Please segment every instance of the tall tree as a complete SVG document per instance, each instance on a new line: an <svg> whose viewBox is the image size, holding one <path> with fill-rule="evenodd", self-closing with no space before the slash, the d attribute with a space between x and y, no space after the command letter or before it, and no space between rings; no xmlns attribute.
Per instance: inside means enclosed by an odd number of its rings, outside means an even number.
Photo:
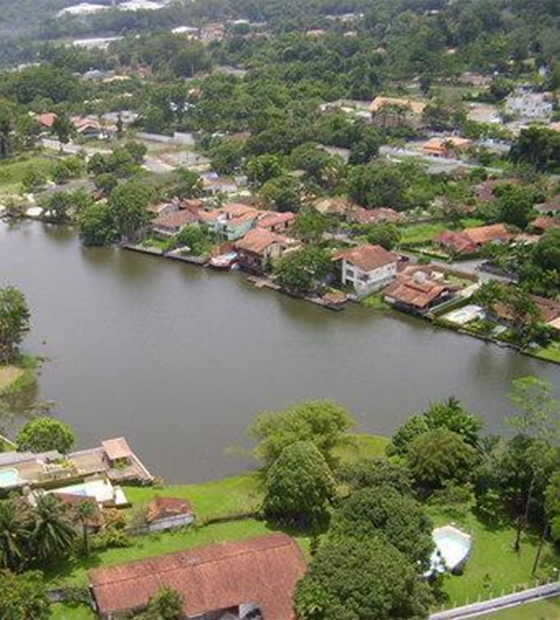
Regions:
<svg viewBox="0 0 560 620"><path fill-rule="evenodd" d="M67 507L63 504L53 495L45 494L38 498L33 514L33 527L30 534L31 548L39 561L46 561L67 556L71 552L76 536L76 529L68 514Z"/></svg>
<svg viewBox="0 0 560 620"><path fill-rule="evenodd" d="M51 616L51 609L42 573L38 571L32 571L19 575L4 570L0 575L0 619L5 620L49 620Z"/></svg>
<svg viewBox="0 0 560 620"><path fill-rule="evenodd" d="M29 522L27 513L21 506L17 506L15 500L0 500L0 567L9 569L14 571L19 569L25 561L26 557L25 545L29 534Z"/></svg>
<svg viewBox="0 0 560 620"><path fill-rule="evenodd" d="M11 362L17 353L17 347L22 341L26 332L29 328L30 312L24 295L18 290L10 285L0 289L0 362L5 363Z"/></svg>

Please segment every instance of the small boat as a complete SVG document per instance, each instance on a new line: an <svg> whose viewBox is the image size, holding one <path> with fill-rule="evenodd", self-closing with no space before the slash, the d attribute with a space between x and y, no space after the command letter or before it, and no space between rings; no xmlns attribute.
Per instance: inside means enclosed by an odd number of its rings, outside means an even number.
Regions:
<svg viewBox="0 0 560 620"><path fill-rule="evenodd" d="M221 255L211 258L209 262L210 267L216 269L227 270L231 269L235 265L237 258L237 252L231 252L226 254Z"/></svg>

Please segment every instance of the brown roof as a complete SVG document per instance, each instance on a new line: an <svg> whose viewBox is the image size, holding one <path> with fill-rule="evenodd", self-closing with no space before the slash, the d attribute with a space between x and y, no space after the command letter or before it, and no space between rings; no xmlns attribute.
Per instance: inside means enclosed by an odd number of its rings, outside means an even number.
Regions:
<svg viewBox="0 0 560 620"><path fill-rule="evenodd" d="M442 154L448 153L450 149L454 148L459 149L463 149L472 144L472 141L468 139L456 137L441 138L435 137L430 139L423 144L422 148L425 153Z"/></svg>
<svg viewBox="0 0 560 620"><path fill-rule="evenodd" d="M265 228L258 228L258 227L251 230L241 239L235 243L236 249L249 252L260 255L271 245L279 243L288 243L289 239L286 237L272 232Z"/></svg>
<svg viewBox="0 0 560 620"><path fill-rule="evenodd" d="M474 188L474 194L479 201L486 202L492 202L495 198L494 191L497 187L510 185L517 185L518 183L517 179L490 179L477 184Z"/></svg>
<svg viewBox="0 0 560 620"><path fill-rule="evenodd" d="M411 112L416 115L421 115L426 107L426 103L423 102L405 98L381 97L376 97L370 105L370 111L374 113L387 106L401 106L410 108Z"/></svg>
<svg viewBox="0 0 560 620"><path fill-rule="evenodd" d="M430 280L428 275L422 269L412 273L403 273L398 276L396 281L389 285L382 293L399 303L407 305L418 310L422 310L426 308L443 293L449 290L449 287Z"/></svg>
<svg viewBox="0 0 560 620"><path fill-rule="evenodd" d="M106 455L109 460L116 460L125 458L129 458L132 456L132 452L125 438L123 436L118 438L102 441L102 446Z"/></svg>
<svg viewBox="0 0 560 620"><path fill-rule="evenodd" d="M304 559L295 541L281 532L232 543L220 543L164 555L150 559L90 571L89 576L98 609L101 615L142 608L161 587L169 587L179 592L183 598L183 609L186 616L194 616L251 602L259 606L266 620L293 620L292 598L297 581L303 576L306 567Z"/></svg>
<svg viewBox="0 0 560 620"><path fill-rule="evenodd" d="M556 228L560 227L560 218L556 218L545 216L540 216L531 221L531 226L536 229L545 230L552 228Z"/></svg>
<svg viewBox="0 0 560 620"><path fill-rule="evenodd" d="M266 212L261 216L257 222L257 226L263 228L273 228L280 225L285 225L289 224L295 220L295 214L290 212L281 213L273 212Z"/></svg>
<svg viewBox="0 0 560 620"><path fill-rule="evenodd" d="M447 231L443 231L433 238L434 243L438 244L453 251L454 253L461 254L468 254L474 252L476 249L474 242L461 232Z"/></svg>
<svg viewBox="0 0 560 620"><path fill-rule="evenodd" d="M560 195L555 196L547 202L536 206L535 210L541 213L553 213L560 212Z"/></svg>
<svg viewBox="0 0 560 620"><path fill-rule="evenodd" d="M352 210L355 206L351 201L343 197L332 197L330 198L324 198L317 201L314 205L315 210L316 210L323 215L336 215L341 216Z"/></svg>
<svg viewBox="0 0 560 620"><path fill-rule="evenodd" d="M147 506L146 521L150 523L159 519L183 515L189 515L193 513L190 505L186 500L180 498L166 497L156 497L149 502Z"/></svg>
<svg viewBox="0 0 560 620"><path fill-rule="evenodd" d="M38 114L34 116L34 120L43 126L47 128L52 128L54 123L58 116L54 113L44 113L42 114Z"/></svg>
<svg viewBox="0 0 560 620"><path fill-rule="evenodd" d="M365 244L338 253L332 258L335 260L345 260L365 272L369 272L389 264L398 262L398 256L386 250L382 247L378 245L369 245Z"/></svg>
<svg viewBox="0 0 560 620"><path fill-rule="evenodd" d="M509 241L512 237L505 225L501 224L492 225L470 228L464 230L463 233L474 243L478 245L483 245L483 244L495 241Z"/></svg>
<svg viewBox="0 0 560 620"><path fill-rule="evenodd" d="M540 312L541 316L543 322L548 323L554 321L560 317L560 302L537 296L531 296L532 300L538 308Z"/></svg>
<svg viewBox="0 0 560 620"><path fill-rule="evenodd" d="M161 215L152 220L151 225L154 227L168 229L172 230L179 229L190 224L197 223L199 219L198 215L189 209L185 209L178 211Z"/></svg>

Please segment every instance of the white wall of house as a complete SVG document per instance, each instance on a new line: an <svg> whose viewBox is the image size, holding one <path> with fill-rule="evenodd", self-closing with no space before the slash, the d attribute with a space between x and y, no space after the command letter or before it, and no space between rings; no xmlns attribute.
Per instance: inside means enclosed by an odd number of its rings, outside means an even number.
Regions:
<svg viewBox="0 0 560 620"><path fill-rule="evenodd" d="M344 258L342 266L342 285L351 284L359 296L368 295L388 285L396 278L397 270L397 262L388 264L368 272L362 270Z"/></svg>

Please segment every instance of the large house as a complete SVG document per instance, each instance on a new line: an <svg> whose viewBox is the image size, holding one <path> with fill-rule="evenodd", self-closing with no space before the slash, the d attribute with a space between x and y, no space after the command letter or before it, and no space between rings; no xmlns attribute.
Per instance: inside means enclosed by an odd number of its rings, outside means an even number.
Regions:
<svg viewBox="0 0 560 620"><path fill-rule="evenodd" d="M358 296L364 296L372 293L386 286L395 279L397 271L398 257L394 254L377 245L369 245L365 244L338 253L333 257L334 261L340 265L340 279L342 286L351 285Z"/></svg>
<svg viewBox="0 0 560 620"><path fill-rule="evenodd" d="M266 212L260 216L256 223L257 227L266 229L275 233L284 233L294 224L296 217L294 213L290 212L286 212L282 213L270 211L271 212Z"/></svg>
<svg viewBox="0 0 560 620"><path fill-rule="evenodd" d="M198 213L195 212L188 209L174 211L160 215L151 221L151 227L154 233L167 237L171 237L177 234L186 227L190 225L198 225L199 219Z"/></svg>
<svg viewBox="0 0 560 620"><path fill-rule="evenodd" d="M436 236L433 241L437 245L441 247L453 255L470 255L475 253L481 248L486 245L494 243L508 243L514 237L503 224L490 225L465 229L462 231L444 231Z"/></svg>
<svg viewBox="0 0 560 620"><path fill-rule="evenodd" d="M83 492L87 481L102 480L106 479L112 483L128 482L151 483L153 478L147 469L132 451L124 437L103 441L99 447L78 451L63 455L56 451L40 453L26 452L8 452L0 453L0 493L27 488L36 489L48 488L52 490L57 489L68 491L70 485L78 485ZM97 491L102 487L96 484ZM107 492L111 491L107 486Z"/></svg>
<svg viewBox="0 0 560 620"><path fill-rule="evenodd" d="M367 225L373 225L381 223L401 223L406 219L404 215L390 208L383 207L372 209L365 209L361 207L357 207L352 211L351 211L347 219L353 223Z"/></svg>
<svg viewBox="0 0 560 620"><path fill-rule="evenodd" d="M237 252L237 262L240 267L246 271L258 273L263 272L271 261L281 258L287 250L293 248L297 245L296 241L285 236L272 232L265 228L258 227L251 230L241 239L235 243L235 248Z"/></svg>
<svg viewBox="0 0 560 620"><path fill-rule="evenodd" d="M149 559L93 570L89 572L90 585L96 610L101 618L114 620L129 617L129 613L145 609L150 599L164 586L178 591L182 598L184 618L195 620L245 620L263 618L267 620L295 620L292 599L297 582L305 572L306 564L297 543L285 534L275 533L238 542L219 543L164 555Z"/></svg>
<svg viewBox="0 0 560 620"><path fill-rule="evenodd" d="M420 128L423 124L423 113L427 103L415 100L403 98L383 97L376 97L371 104L369 109L372 116L372 122L378 126L387 127L409 126L413 128Z"/></svg>
<svg viewBox="0 0 560 620"><path fill-rule="evenodd" d="M438 305L450 299L455 291L453 288L441 281L438 274L434 273L430 267L411 266L406 268L397 276L396 280L383 291L385 301L397 308L413 314L425 314Z"/></svg>

